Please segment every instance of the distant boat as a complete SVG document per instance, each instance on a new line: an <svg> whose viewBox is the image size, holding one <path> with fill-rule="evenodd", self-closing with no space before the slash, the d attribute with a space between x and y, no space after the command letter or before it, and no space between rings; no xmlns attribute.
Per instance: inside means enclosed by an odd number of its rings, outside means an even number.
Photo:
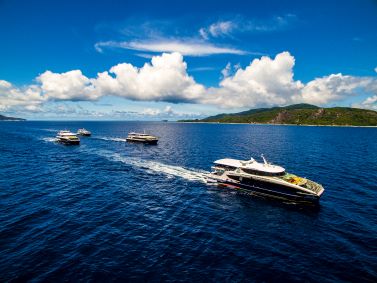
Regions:
<svg viewBox="0 0 377 283"><path fill-rule="evenodd" d="M314 203L318 201L325 189L319 184L307 179L291 174L287 173L283 167L268 163L262 154L264 162L260 163L252 158L247 161L227 158L218 160L214 162L213 171L206 176L209 183L216 183L228 187L247 190L257 195L272 197L280 199Z"/></svg>
<svg viewBox="0 0 377 283"><path fill-rule="evenodd" d="M78 130L77 133L78 135L85 136L91 136L91 132L83 128L82 128Z"/></svg>
<svg viewBox="0 0 377 283"><path fill-rule="evenodd" d="M127 137L126 140L128 142L136 142L150 144L157 144L158 140L159 139L155 136L150 135L145 133L142 133L130 132Z"/></svg>
<svg viewBox="0 0 377 283"><path fill-rule="evenodd" d="M64 144L69 145L78 145L80 144L80 140L77 136L77 135L71 132L66 130L61 130L63 131L59 131L56 137L57 141Z"/></svg>

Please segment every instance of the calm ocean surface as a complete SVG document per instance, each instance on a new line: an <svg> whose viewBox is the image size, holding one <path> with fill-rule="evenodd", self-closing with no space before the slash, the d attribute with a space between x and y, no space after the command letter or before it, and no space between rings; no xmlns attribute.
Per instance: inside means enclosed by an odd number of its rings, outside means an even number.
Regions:
<svg viewBox="0 0 377 283"><path fill-rule="evenodd" d="M259 281L377 282L377 128L316 127L128 122L29 122L0 122L0 281L58 282L63 281L156 281L229 282ZM326 188L318 209L297 206L259 198L238 191L208 186L203 181L203 174L210 170L212 161L225 157L247 159L252 156L259 160L262 152L271 162L284 166L287 170L321 183ZM63 146L52 141L59 129L76 130L82 126L92 131L92 138L83 138L80 146ZM158 146L126 143L124 139L129 131L145 130L161 137Z"/></svg>

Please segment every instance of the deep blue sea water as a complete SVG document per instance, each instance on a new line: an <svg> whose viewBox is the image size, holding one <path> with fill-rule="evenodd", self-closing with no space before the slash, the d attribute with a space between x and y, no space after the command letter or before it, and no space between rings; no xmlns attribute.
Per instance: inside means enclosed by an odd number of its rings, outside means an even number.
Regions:
<svg viewBox="0 0 377 283"><path fill-rule="evenodd" d="M140 281L243 282L299 281L334 282L377 282L377 128L315 127L244 125L161 123L153 122L0 122L0 281L58 282L63 281L96 281L111 282ZM252 156L259 159L262 152L271 162L284 166L289 171L321 183L326 188L319 208L303 207L260 198L238 191L205 185L202 174L210 170L212 161L225 157L247 159ZM83 126L94 133L91 138L82 138L81 146L63 146L52 141L59 129L75 130ZM129 131L149 131L161 138L156 146L126 143L124 139Z"/></svg>

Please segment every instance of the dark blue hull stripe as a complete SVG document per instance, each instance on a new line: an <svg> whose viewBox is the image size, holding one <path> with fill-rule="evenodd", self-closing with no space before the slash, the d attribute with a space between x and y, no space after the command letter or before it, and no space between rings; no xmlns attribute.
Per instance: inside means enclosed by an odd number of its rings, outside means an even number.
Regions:
<svg viewBox="0 0 377 283"><path fill-rule="evenodd" d="M292 189L293 194L288 192L284 192L276 190L273 185L268 184L268 185L263 187L249 184L232 182L230 181L219 181L220 184L223 184L233 186L249 191L251 191L257 194L262 194L266 196L268 196L292 200L310 202L315 202L319 200L319 197L315 195L311 195L295 194L293 190ZM281 190L281 186L277 185L276 187L280 187ZM261 183L263 182L258 182Z"/></svg>

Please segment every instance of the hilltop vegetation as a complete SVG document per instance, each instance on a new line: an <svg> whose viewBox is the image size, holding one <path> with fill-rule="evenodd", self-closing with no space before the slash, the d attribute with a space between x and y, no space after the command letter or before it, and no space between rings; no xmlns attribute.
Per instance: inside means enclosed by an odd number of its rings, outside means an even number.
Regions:
<svg viewBox="0 0 377 283"><path fill-rule="evenodd" d="M205 118L201 120L184 120L187 122L209 122L232 123L251 123L274 124L285 124L308 125L339 125L362 126L377 126L377 111L354 108L341 107L323 108L308 104L297 104L284 107L265 108L253 109L242 112L230 114L221 114Z"/></svg>

